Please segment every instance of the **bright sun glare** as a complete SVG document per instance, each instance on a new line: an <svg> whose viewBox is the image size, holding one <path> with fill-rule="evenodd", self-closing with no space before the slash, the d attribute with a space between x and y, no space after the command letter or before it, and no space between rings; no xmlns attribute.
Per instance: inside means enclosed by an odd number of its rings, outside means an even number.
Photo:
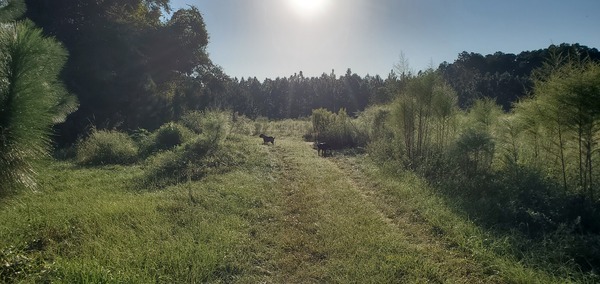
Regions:
<svg viewBox="0 0 600 284"><path fill-rule="evenodd" d="M330 1L331 0L288 0L292 8L295 12L301 16L306 17L311 17L321 13L325 11Z"/></svg>

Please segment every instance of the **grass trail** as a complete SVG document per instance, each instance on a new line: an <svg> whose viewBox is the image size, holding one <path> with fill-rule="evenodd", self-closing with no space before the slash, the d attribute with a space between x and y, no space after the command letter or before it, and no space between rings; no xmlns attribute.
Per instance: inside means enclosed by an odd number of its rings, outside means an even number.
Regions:
<svg viewBox="0 0 600 284"><path fill-rule="evenodd" d="M156 189L139 188L137 181L145 172L143 165L88 168L76 166L68 162L51 162L41 177L42 190L38 192L22 192L0 202L0 282L49 283L425 283L535 283L570 282L541 277L536 271L522 268L516 261L496 256L488 247L484 235L447 209L432 195L427 195L426 185L413 176L388 178L376 173L376 168L360 159L341 156L322 158L305 142L293 139L278 139L275 145L259 145L258 139L250 137L238 141L254 163L225 172L214 172L202 179Z"/></svg>
<svg viewBox="0 0 600 284"><path fill-rule="evenodd" d="M318 282L404 283L408 282L459 283L487 283L500 281L493 271L479 266L464 252L445 243L436 235L436 231L420 221L417 212L406 212L400 219L392 207L382 208L383 204L374 197L375 184L343 161L329 158L320 158L304 141L280 140L270 150L271 158L277 166L275 184L280 196L277 206L281 208L281 214L272 236L275 248L270 256L269 272L262 281L279 283Z"/></svg>

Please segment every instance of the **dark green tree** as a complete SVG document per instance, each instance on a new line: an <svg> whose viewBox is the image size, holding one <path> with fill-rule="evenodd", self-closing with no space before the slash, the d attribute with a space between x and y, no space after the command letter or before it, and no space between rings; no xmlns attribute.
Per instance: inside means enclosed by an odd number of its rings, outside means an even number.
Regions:
<svg viewBox="0 0 600 284"><path fill-rule="evenodd" d="M445 79L454 89L458 93L459 105L463 108L468 108L479 98L491 98L501 105L505 111L509 110L514 102L530 93L533 89L533 81L532 72L541 67L554 54L564 54L579 59L588 58L593 61L600 61L600 52L595 48L590 48L576 43L570 44L551 45L547 48L531 51L525 51L516 55L497 52L493 54L483 55L476 53L463 52L459 54L457 59L452 63L444 62L438 67Z"/></svg>
<svg viewBox="0 0 600 284"><path fill-rule="evenodd" d="M208 39L202 16L196 8L183 9L175 12L166 20L161 19L170 11L169 0L66 0L62 1L42 0L27 0L28 8L26 16L42 27L47 34L54 36L64 43L70 54L63 76L67 88L79 97L81 106L60 129L67 140L73 140L90 122L101 128L107 127L136 128L140 127L153 129L177 116L173 103L184 103L174 99L180 88L189 88L187 78L199 75L198 69L210 64L205 49Z"/></svg>

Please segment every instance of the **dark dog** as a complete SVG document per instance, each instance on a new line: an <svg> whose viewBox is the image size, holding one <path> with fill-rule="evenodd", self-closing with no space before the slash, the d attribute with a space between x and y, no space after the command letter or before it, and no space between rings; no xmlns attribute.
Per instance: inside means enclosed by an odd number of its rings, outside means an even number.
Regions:
<svg viewBox="0 0 600 284"><path fill-rule="evenodd" d="M267 136L263 134L260 134L259 137L261 137L263 140L263 144L268 144L270 141L274 146L274 142L275 138L273 137Z"/></svg>
<svg viewBox="0 0 600 284"><path fill-rule="evenodd" d="M325 157L327 156L327 153L328 151L331 156L331 148L327 143L321 142L320 143L316 143L318 154L319 155Z"/></svg>

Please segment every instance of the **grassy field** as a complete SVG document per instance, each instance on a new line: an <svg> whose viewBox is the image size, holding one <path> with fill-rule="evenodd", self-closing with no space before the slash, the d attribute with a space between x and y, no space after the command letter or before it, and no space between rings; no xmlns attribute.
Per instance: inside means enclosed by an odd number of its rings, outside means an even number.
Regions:
<svg viewBox="0 0 600 284"><path fill-rule="evenodd" d="M381 173L376 166L360 156L346 156L339 154L329 158L318 157L308 143L285 136L273 145L261 145L258 137L245 137L243 149L255 160L252 167L237 168L227 172L215 172L198 181L187 181L163 188L143 188L138 182L145 172L144 165L93 167L81 167L68 162L50 161L41 176L40 191L27 191L3 198L0 202L0 282L113 283L190 283L213 282L263 283L561 283L574 281L567 275L553 275L524 265L503 252L502 240L494 239L448 208L442 200L434 196L423 181L412 175L391 176Z"/></svg>

